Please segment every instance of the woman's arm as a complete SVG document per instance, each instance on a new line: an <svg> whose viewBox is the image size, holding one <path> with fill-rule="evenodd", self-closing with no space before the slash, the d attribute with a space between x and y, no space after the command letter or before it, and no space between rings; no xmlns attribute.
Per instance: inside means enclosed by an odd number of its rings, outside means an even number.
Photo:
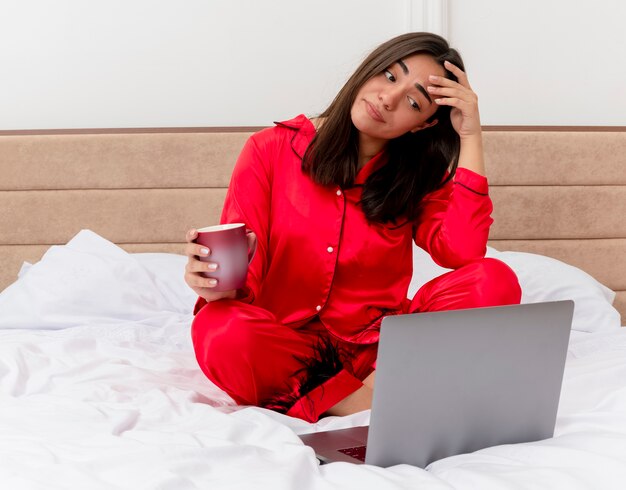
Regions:
<svg viewBox="0 0 626 490"><path fill-rule="evenodd" d="M442 267L454 269L485 256L490 226L493 221L491 214L493 207L488 192L488 186L486 178L466 168L459 168L452 181L447 182L443 187L429 194L423 201L421 214L415 229L414 237L415 243L429 253L435 262Z"/></svg>
<svg viewBox="0 0 626 490"><path fill-rule="evenodd" d="M447 105L451 107L450 118L453 127L460 137L460 150L458 166L454 179L439 189L426 196L422 204L422 212L414 234L416 244L427 251L436 263L446 268L457 268L473 260L484 257L491 222L492 203L489 196L484 161L482 134L478 109L478 98L471 88L466 75L461 69L446 61L444 66L457 77L458 82L434 75L430 76L430 81L434 84L427 89L436 97L435 102L440 105Z"/></svg>
<svg viewBox="0 0 626 490"><path fill-rule="evenodd" d="M471 88L466 74L462 70L446 60L443 66L457 77L458 82L442 77L432 75L429 80L434 84L427 87L430 93L441 97L434 99L438 105L447 105L451 107L450 118L453 127L460 137L460 151L458 167L468 169L482 176L486 176L482 139L482 132L478 107L478 98Z"/></svg>
<svg viewBox="0 0 626 490"><path fill-rule="evenodd" d="M471 137L461 140L460 151L458 168L466 168L482 176L486 176L482 138L482 133L481 132Z"/></svg>
<svg viewBox="0 0 626 490"><path fill-rule="evenodd" d="M246 286L237 292L236 298L231 298L232 294L225 297L229 299L236 299L246 302L252 302L257 295L264 276L266 272L267 262L271 182L268 154L271 138L263 131L249 138L237 160L231 179L224 204L220 222L225 223L241 222L256 235L256 249L254 257L249 266ZM208 302L204 298L199 297L194 309L194 314Z"/></svg>

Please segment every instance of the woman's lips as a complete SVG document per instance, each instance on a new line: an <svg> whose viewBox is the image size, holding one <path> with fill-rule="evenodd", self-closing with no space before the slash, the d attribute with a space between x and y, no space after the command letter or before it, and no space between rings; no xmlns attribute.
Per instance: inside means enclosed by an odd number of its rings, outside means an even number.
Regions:
<svg viewBox="0 0 626 490"><path fill-rule="evenodd" d="M383 122L384 124L385 120L380 113L376 108L376 107L367 101L365 101L366 105L366 109L369 115L375 120L379 122Z"/></svg>

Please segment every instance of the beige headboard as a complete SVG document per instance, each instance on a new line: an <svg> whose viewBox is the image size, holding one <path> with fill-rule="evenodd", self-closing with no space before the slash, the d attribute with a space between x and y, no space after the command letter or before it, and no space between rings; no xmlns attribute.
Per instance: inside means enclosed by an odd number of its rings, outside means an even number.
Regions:
<svg viewBox="0 0 626 490"><path fill-rule="evenodd" d="M36 262L52 244L64 244L82 229L90 229L131 252L154 251L181 253L187 229L217 223L234 161L245 140L256 128L192 128L188 129L164 129L0 132L0 291L14 281L23 261ZM500 250L528 251L554 257L581 268L617 292L615 305L626 318L626 129L621 128L485 128L485 148L492 195L495 206L491 245Z"/></svg>

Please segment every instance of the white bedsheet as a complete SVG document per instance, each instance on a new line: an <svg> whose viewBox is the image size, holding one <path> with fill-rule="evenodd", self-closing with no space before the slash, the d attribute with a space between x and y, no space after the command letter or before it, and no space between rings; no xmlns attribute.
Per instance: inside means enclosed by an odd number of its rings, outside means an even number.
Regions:
<svg viewBox="0 0 626 490"><path fill-rule="evenodd" d="M311 449L302 445L296 433L367 424L370 415L366 411L346 418L329 417L314 425L259 408L233 406L232 401L205 378L196 365L189 336L192 314L162 305L147 319L125 320L99 316L70 328L42 330L35 325L0 330L0 489L86 489L132 488L137 489L281 489L380 488L467 489L626 489L626 328L597 333L572 332L555 435L552 439L532 443L494 447L471 454L457 456L433 463L427 470L401 465L387 469L341 463L319 466Z"/></svg>
<svg viewBox="0 0 626 490"><path fill-rule="evenodd" d="M366 424L368 411L343 418L331 417L313 425L262 409L233 407L228 397L211 385L197 369L188 337L189 316L173 317L160 328L136 323L77 327L60 331L0 330L0 487L9 489L28 488L137 488L181 489L192 488L402 488L509 489L530 488L585 489L623 489L626 481L626 331L575 335L569 352L555 437L546 441L497 447L436 462L427 471L403 465L387 469L338 463L319 467L312 451L301 444L295 433Z"/></svg>

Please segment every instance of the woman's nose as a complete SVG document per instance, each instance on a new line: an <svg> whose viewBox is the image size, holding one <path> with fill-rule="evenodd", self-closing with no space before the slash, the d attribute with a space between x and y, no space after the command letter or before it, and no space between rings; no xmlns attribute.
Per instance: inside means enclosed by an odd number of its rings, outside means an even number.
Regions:
<svg viewBox="0 0 626 490"><path fill-rule="evenodd" d="M400 91L395 87L387 87L379 92L379 99L386 110L392 110L396 107L400 95Z"/></svg>

